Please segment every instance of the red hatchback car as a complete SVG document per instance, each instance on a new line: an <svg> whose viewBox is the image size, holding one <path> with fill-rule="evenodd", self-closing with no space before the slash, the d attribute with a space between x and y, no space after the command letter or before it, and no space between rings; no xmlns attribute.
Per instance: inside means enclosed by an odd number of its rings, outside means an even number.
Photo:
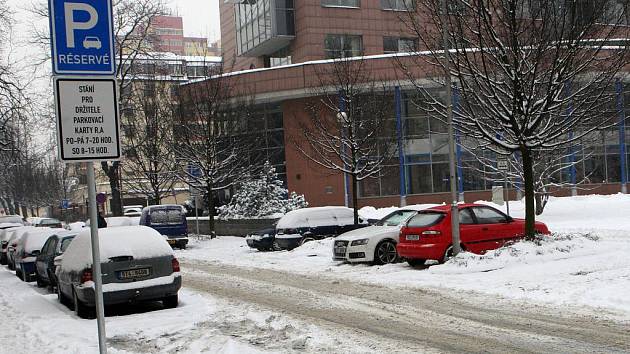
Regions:
<svg viewBox="0 0 630 354"><path fill-rule="evenodd" d="M398 254L406 259L411 266L422 265L429 259L444 262L451 256L452 252L451 216L450 205L444 205L423 210L417 215L409 220L405 226L401 228L399 240L397 247ZM459 204L460 235L461 245L464 250L478 254L482 254L489 250L497 249L507 242L523 237L525 229L525 220L511 218L495 208L480 204ZM537 221L535 227L536 231L543 234L550 234L546 224Z"/></svg>

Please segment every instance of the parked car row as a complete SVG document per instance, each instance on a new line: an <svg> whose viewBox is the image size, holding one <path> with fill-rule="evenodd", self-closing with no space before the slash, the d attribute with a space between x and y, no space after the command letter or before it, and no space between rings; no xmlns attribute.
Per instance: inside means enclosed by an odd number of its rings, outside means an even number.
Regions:
<svg viewBox="0 0 630 354"><path fill-rule="evenodd" d="M333 260L351 263L361 263L383 264L394 263L404 259L412 266L422 265L429 260L444 262L453 255L450 206L425 204L402 207L389 214L373 225L368 225L362 218L357 226L353 222L352 209L341 207L306 208L290 212L281 218L273 228L253 233L246 238L247 245L261 251L278 250L291 250L309 241L330 237L335 237L332 250ZM461 248L467 251L479 254L498 248L509 242L522 238L525 233L525 220L513 218L494 208L483 204L459 204L460 244ZM544 223L536 222L535 228L538 233L549 234L549 230Z"/></svg>
<svg viewBox="0 0 630 354"><path fill-rule="evenodd" d="M70 230L53 227L39 227L21 224L21 217L18 222L0 224L0 240L2 247L0 264L6 265L21 279L26 282L36 281L38 287L48 286L49 291L57 293L59 301L73 309L78 316L85 318L95 317L95 298L92 268L90 228ZM112 220L121 225L100 229L99 233L104 299L105 306L144 301L162 301L165 308L173 308L178 306L178 292L181 287L181 278L179 264L167 239L155 229L145 226L131 226L122 220Z"/></svg>

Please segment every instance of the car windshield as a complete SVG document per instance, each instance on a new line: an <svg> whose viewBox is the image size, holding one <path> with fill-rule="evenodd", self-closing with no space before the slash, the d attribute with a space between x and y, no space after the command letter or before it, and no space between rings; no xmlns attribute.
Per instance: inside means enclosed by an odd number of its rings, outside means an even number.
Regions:
<svg viewBox="0 0 630 354"><path fill-rule="evenodd" d="M74 237L67 237L69 238L64 238L61 242L60 252L63 253L64 253L67 248L71 243Z"/></svg>
<svg viewBox="0 0 630 354"><path fill-rule="evenodd" d="M157 209L151 211L151 223L156 225L181 224L182 222L182 211L179 209Z"/></svg>
<svg viewBox="0 0 630 354"><path fill-rule="evenodd" d="M379 226L397 226L408 219L411 216L417 213L417 211L411 210L400 210L392 213L388 215L382 219L376 224Z"/></svg>
<svg viewBox="0 0 630 354"><path fill-rule="evenodd" d="M445 214L438 212L421 212L409 220L407 227L425 227L433 225L441 221Z"/></svg>

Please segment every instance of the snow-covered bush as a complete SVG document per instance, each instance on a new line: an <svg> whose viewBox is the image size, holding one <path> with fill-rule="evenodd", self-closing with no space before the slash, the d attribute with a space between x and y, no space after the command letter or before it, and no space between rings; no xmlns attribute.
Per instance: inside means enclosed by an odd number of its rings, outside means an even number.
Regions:
<svg viewBox="0 0 630 354"><path fill-rule="evenodd" d="M219 217L223 219L248 218L260 218L272 216L275 214L284 214L290 211L302 208L309 206L303 195L299 195L294 192L288 193L282 182L278 177L275 168L266 162L258 176L247 180L241 184L239 189L233 196L229 204L219 208Z"/></svg>

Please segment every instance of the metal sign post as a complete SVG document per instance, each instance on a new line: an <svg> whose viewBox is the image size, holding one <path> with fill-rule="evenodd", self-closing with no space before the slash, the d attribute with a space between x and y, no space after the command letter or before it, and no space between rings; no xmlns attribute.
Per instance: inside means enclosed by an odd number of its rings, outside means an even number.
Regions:
<svg viewBox="0 0 630 354"><path fill-rule="evenodd" d="M98 333L98 337L100 353L103 354L107 353L106 342L106 336L102 282L100 258L100 248L98 236L98 213L96 199L96 186L94 168L92 161L86 163L88 179L88 192L90 219L92 257L93 261L92 268L92 272L95 285L95 299Z"/></svg>
<svg viewBox="0 0 630 354"><path fill-rule="evenodd" d="M115 73L116 75L112 5L111 0L49 0L49 19L50 25L53 72L55 76L54 87L56 100L57 132L59 155L64 162L86 162L88 185L92 255L92 272L95 285L95 298L98 332L99 352L103 354L107 352L98 227L98 213L96 195L96 183L93 162L117 160L121 155Z"/></svg>

